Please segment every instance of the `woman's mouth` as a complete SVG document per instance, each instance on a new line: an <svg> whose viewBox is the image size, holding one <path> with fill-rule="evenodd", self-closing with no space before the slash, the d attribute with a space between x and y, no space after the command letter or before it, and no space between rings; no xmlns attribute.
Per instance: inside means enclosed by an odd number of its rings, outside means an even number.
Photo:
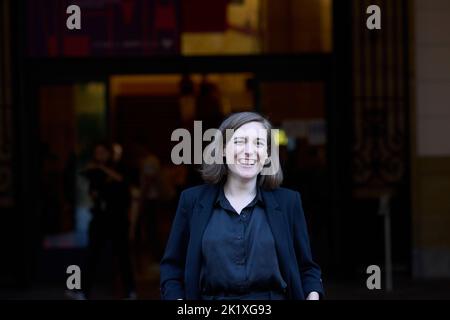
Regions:
<svg viewBox="0 0 450 320"><path fill-rule="evenodd" d="M254 159L238 159L238 163L243 166L254 166L256 164L256 160Z"/></svg>

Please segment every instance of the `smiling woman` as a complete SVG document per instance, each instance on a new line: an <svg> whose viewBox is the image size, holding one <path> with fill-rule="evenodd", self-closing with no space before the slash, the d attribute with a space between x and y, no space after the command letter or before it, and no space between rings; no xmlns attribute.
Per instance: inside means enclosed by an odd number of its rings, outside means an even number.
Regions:
<svg viewBox="0 0 450 320"><path fill-rule="evenodd" d="M258 114L253 112L242 112L233 114L224 120L218 130L219 135L225 138L225 147L224 151L225 159L219 163L204 164L201 171L203 179L208 183L215 184L223 183L228 176L235 174L241 169L254 169L253 176L253 180L257 179L259 186L268 189L279 187L283 179L283 174L279 164L278 150L274 137L274 131L269 121ZM215 139L208 147L214 150L219 150L222 142L220 139ZM256 161L255 166L244 167Z"/></svg>
<svg viewBox="0 0 450 320"><path fill-rule="evenodd" d="M267 143L267 132L265 136L258 133L267 131L262 124L258 122L250 122L237 129L231 139L227 144L225 150L226 163L228 164L229 174L237 178L240 177L243 179L254 179L262 169L268 157L266 145Z"/></svg>
<svg viewBox="0 0 450 320"><path fill-rule="evenodd" d="M317 300L323 293L320 268L312 259L308 233L299 193L285 188L279 188L283 178L280 166L272 166L272 162L278 162L278 154L274 152L270 122L259 114L251 112L234 113L222 122L219 132L226 137L224 151L225 163L204 164L201 171L203 178L207 184L185 190L181 195L164 256L161 262L161 293L163 299L214 300L271 300L302 299ZM271 166L270 174L264 171L264 166ZM225 135L231 129L233 135Z"/></svg>

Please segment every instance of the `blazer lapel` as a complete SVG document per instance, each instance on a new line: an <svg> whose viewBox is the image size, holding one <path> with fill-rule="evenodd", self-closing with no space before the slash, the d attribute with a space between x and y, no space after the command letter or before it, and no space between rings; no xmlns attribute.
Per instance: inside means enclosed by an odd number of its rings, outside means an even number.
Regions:
<svg viewBox="0 0 450 320"><path fill-rule="evenodd" d="M191 234L189 246L189 253L187 256L186 264L190 266L188 269L191 273L186 275L186 290L192 294L191 299L200 299L200 290L199 286L200 272L202 263L201 248L201 244L204 231L212 214L214 201L216 199L219 188L217 185L206 185L205 190L203 190L203 194L200 198L193 210L190 226Z"/></svg>
<svg viewBox="0 0 450 320"><path fill-rule="evenodd" d="M289 266L289 261L291 261L289 252L292 240L289 224L278 203L272 191L263 191L263 196L266 206L266 213L275 243L275 246L278 254L280 270L284 278L288 285L288 292L290 292L292 288L289 284L291 281L291 266Z"/></svg>
<svg viewBox="0 0 450 320"><path fill-rule="evenodd" d="M286 246L288 226L282 213L280 209L279 205L271 191L263 191L262 192L265 204L266 204L266 212L269 224L271 228L276 245L278 251Z"/></svg>

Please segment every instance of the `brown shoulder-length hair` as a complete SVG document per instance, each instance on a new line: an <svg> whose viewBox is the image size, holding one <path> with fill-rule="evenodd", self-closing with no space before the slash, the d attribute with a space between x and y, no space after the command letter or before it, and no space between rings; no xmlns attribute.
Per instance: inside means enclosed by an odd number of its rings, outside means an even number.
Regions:
<svg viewBox="0 0 450 320"><path fill-rule="evenodd" d="M279 163L279 156L277 151L276 154L271 154L271 143L272 141L271 136L273 127L269 121L261 115L255 112L240 112L232 114L225 119L218 128L219 132L225 139L229 138L226 134L226 130L229 129L236 130L247 123L254 122L260 122L267 131L267 139L268 157L273 160L277 161ZM211 184L217 184L222 183L225 181L228 170L226 163L215 163L209 164L203 163L200 169L200 174L205 182ZM283 178L282 170L280 165L278 165L276 171L270 175L258 175L258 182L261 187L268 190L272 190L279 187L281 185ZM212 148L216 147L214 144L218 145L218 140L214 139L208 147ZM224 140L223 144L224 146L229 142Z"/></svg>

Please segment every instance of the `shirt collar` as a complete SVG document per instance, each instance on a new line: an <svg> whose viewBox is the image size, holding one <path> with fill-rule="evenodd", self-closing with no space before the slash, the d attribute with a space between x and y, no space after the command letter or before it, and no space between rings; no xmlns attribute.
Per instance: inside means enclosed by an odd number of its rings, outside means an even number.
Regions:
<svg viewBox="0 0 450 320"><path fill-rule="evenodd" d="M223 185L222 185L219 192L217 197L214 203L217 207L219 205L223 208L227 209L230 205L226 197L225 197ZM258 204L265 207L265 203L262 196L261 189L258 185L257 187L257 192L256 197L246 206L252 206L256 204Z"/></svg>

